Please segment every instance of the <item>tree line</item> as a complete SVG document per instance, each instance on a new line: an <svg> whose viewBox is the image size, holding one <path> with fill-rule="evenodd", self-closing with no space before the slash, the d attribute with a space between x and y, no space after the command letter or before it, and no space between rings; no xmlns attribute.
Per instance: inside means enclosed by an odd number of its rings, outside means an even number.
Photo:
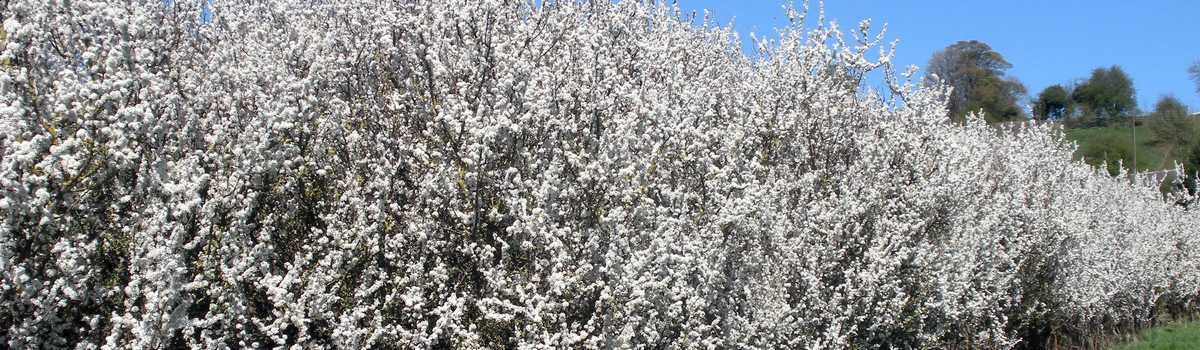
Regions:
<svg viewBox="0 0 1200 350"><path fill-rule="evenodd" d="M948 103L950 119L961 122L969 113L980 113L987 121L995 123L1028 120L1051 121L1070 129L1113 127L1128 125L1134 127L1146 125L1155 139L1151 142L1172 150L1189 174L1194 174L1200 167L1200 135L1186 105L1174 96L1168 95L1159 98L1151 112L1145 113L1138 108L1133 80L1120 66L1100 67L1093 70L1087 78L1071 83L1052 85L1041 90L1031 101L1028 115L1022 105L1027 90L1019 80L1006 74L1013 65L984 42L972 40L957 42L934 54L927 64L926 83L944 83L954 88ZM1087 157L1130 160L1129 156L1133 153L1123 139L1110 138L1093 144L1097 149L1085 151ZM1196 84L1196 92L1200 95L1200 60L1187 68L1187 73ZM1193 193L1196 189L1194 181L1188 176L1186 188ZM1090 159L1095 164L1105 159Z"/></svg>
<svg viewBox="0 0 1200 350"><path fill-rule="evenodd" d="M1133 81L1119 65L1094 69L1088 78L1069 84L1056 84L1045 88L1033 99L1030 110L1032 115L1027 115L1021 104L1027 89L1017 78L1008 76L1006 71L1013 65L984 42L970 40L957 42L934 54L926 65L926 83L944 83L954 88L949 101L950 118L960 121L969 113L981 113L989 123L1030 119L1068 122L1073 127L1107 126L1139 115ZM1197 85L1197 93L1200 93L1200 61L1188 67L1188 73ZM1170 112L1175 105L1181 105L1175 97L1165 96L1158 101Z"/></svg>

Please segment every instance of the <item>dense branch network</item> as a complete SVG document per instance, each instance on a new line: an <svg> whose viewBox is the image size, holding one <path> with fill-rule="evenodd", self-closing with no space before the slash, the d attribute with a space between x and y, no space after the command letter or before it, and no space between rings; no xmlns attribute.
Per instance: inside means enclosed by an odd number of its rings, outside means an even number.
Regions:
<svg viewBox="0 0 1200 350"><path fill-rule="evenodd" d="M625 348L1009 348L1144 326L1163 316L1195 311L1200 291L1197 215L1162 199L1154 186L1102 173L1070 158L1072 149L1049 126L1029 125L999 132L974 115L963 125L946 122L948 89L917 84L891 73L890 56L865 22L848 37L832 22L805 27L805 10L789 11L794 23L748 59L735 32L660 4L599 1L214 1L205 19L198 16L207 1L11 1L4 1L0 76L0 342L12 348ZM872 72L884 73L893 91L881 95L861 87Z"/></svg>

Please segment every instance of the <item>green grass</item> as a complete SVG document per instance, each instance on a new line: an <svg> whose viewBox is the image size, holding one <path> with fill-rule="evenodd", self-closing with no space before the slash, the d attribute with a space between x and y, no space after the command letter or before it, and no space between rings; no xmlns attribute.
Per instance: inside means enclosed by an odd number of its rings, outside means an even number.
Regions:
<svg viewBox="0 0 1200 350"><path fill-rule="evenodd" d="M1134 128L1134 132L1130 133L1129 126L1110 126L1106 127L1074 128L1067 131L1067 139L1079 144L1079 149L1075 151L1075 158L1083 158L1088 164L1097 165L1106 161L1113 162L1121 158L1129 169L1129 163L1134 163L1135 154L1139 170L1154 170L1163 169L1164 151L1157 144L1157 140L1146 126L1141 126ZM1109 171L1116 171L1116 164L1110 164ZM1134 147L1134 139L1139 140Z"/></svg>
<svg viewBox="0 0 1200 350"><path fill-rule="evenodd" d="M1136 127L1131 133L1130 126L1117 126L1071 129L1066 130L1065 135L1068 140L1075 141L1079 146L1074 157L1084 159L1087 163L1098 166L1106 160L1113 163L1118 159L1124 160L1126 168L1133 162L1136 154L1137 168L1141 171L1149 171L1165 169L1171 167L1175 158L1172 151L1175 147L1159 142L1157 137L1144 125ZM1109 172L1117 172L1116 164L1110 164ZM1135 133L1137 144L1134 146Z"/></svg>
<svg viewBox="0 0 1200 350"><path fill-rule="evenodd" d="M1189 323L1180 323L1154 328L1143 332L1138 338L1139 340L1115 348L1115 350L1191 350L1200 349L1200 322L1191 322Z"/></svg>

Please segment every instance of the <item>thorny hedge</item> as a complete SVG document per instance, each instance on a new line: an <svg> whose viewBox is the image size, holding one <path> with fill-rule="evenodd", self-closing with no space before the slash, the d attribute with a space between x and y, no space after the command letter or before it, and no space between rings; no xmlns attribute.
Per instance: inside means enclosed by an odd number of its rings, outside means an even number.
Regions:
<svg viewBox="0 0 1200 350"><path fill-rule="evenodd" d="M1164 315L1195 312L1200 295L1200 247L1196 213L1164 200L1152 185L1104 174L1070 159L1072 148L1048 125L990 128L975 117L963 126L947 122L946 87L911 83L913 71L897 75L867 21L847 32L804 10L787 11L792 24L750 56L734 31L661 4L599 1L425 0L391 1L215 1L211 21L198 18L203 1L4 1L0 15L5 33L0 63L0 341L13 348L737 348L1013 348L1143 326ZM888 91L866 89L866 75L886 75Z"/></svg>

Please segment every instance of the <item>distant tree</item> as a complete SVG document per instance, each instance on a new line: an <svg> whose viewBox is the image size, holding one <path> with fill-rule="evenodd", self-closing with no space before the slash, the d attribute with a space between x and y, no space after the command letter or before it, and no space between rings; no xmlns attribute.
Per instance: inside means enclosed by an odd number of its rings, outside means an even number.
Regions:
<svg viewBox="0 0 1200 350"><path fill-rule="evenodd" d="M934 54L928 62L926 81L933 82L940 80L954 88L948 106L952 120L961 121L968 113L982 110L987 121L996 122L1023 118L1023 113L1017 102L1026 92L1025 87L1019 81L1005 76L1005 71L1013 66L984 42L972 40L957 42Z"/></svg>
<svg viewBox="0 0 1200 350"><path fill-rule="evenodd" d="M1093 126L1101 126L1108 125L1132 114L1136 111L1135 91L1132 80L1119 66L1113 66L1109 68L1098 68L1093 71L1091 77L1077 87L1072 94L1072 99L1081 110L1084 118L1088 118Z"/></svg>
<svg viewBox="0 0 1200 350"><path fill-rule="evenodd" d="M1066 88L1061 85L1053 85L1043 90L1039 95L1033 106L1033 113L1035 118L1041 120L1061 120L1070 116L1074 109L1074 104L1071 98L1071 92Z"/></svg>
<svg viewBox="0 0 1200 350"><path fill-rule="evenodd" d="M1187 107L1175 97L1171 96L1162 96L1156 104L1149 125L1151 129L1161 142L1163 142L1174 145L1185 145L1190 142L1195 138L1195 131L1187 117Z"/></svg>

